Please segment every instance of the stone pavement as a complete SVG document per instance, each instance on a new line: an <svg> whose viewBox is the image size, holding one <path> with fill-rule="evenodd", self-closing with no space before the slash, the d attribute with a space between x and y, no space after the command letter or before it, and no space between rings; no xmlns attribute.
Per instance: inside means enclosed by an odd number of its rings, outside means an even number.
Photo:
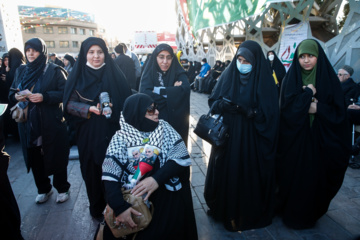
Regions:
<svg viewBox="0 0 360 240"><path fill-rule="evenodd" d="M215 222L206 214L207 208L203 195L204 185L211 145L196 136L193 131L200 116L208 111L207 99L208 95L191 92L191 109L189 139L188 145L193 164L191 168L191 180L193 201L197 224L199 239L204 240L228 240L233 239L258 240L295 240L299 239L314 240L351 240L360 239L360 170L348 169L341 189L330 205L329 211L318 222L315 228L306 230L292 230L285 227L279 218L274 218L272 225L265 228L240 232L227 232L220 223ZM68 178L71 185L70 199L62 204L55 204L57 192L53 189L54 193L46 203L37 206L34 201L37 193L32 174L27 174L21 151L20 144L9 139L5 150L12 156L8 172L9 178L20 209L22 220L21 230L25 240L63 240L85 240L92 239L98 222L92 219L88 210L88 203L85 186L82 179L78 160L69 160L68 171Z"/></svg>

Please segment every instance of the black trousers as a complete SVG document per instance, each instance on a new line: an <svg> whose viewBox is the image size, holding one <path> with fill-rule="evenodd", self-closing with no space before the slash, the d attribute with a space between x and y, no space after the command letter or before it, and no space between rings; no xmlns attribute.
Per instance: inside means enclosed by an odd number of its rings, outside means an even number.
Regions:
<svg viewBox="0 0 360 240"><path fill-rule="evenodd" d="M38 194L42 194L47 193L51 190L52 186L50 182L50 179L45 172L44 159L42 152L41 147L33 147L27 149L28 157L30 161L31 165L32 172L34 177L35 183L38 189ZM59 171L53 175L53 186L57 189L58 193L63 193L68 191L70 187L70 183L67 180L67 170L66 168Z"/></svg>
<svg viewBox="0 0 360 240"><path fill-rule="evenodd" d="M88 197L90 205L90 215L96 218L103 216L102 212L105 208L106 204L104 194L104 189L103 184L101 179L102 177L102 166L97 164L91 159L83 160L80 157L80 165L82 176L85 182Z"/></svg>

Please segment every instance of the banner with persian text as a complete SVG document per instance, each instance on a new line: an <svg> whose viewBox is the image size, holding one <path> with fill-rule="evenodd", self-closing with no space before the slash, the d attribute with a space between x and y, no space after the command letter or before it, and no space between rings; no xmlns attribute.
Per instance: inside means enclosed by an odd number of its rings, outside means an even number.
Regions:
<svg viewBox="0 0 360 240"><path fill-rule="evenodd" d="M286 69L286 71L288 70L292 62L296 48L299 44L302 41L308 38L309 23L307 22L302 22L297 24L286 26L281 37L280 47L279 51L278 56L281 62L282 62Z"/></svg>

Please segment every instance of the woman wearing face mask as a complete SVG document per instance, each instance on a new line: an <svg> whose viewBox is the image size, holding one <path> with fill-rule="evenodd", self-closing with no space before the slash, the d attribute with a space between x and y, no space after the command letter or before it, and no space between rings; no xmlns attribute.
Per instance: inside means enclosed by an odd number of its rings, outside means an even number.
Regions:
<svg viewBox="0 0 360 240"><path fill-rule="evenodd" d="M273 75L275 82L278 87L279 91L280 90L282 81L285 76L286 72L286 70L284 66L281 62L277 56L274 51L269 51L267 55L267 58L269 62Z"/></svg>
<svg viewBox="0 0 360 240"><path fill-rule="evenodd" d="M279 185L279 210L282 214L283 221L289 227L297 229L310 228L314 226L317 220L327 212L330 202L342 185L349 158L351 145L351 138L347 123L345 101L339 80L332 66L319 43L311 39L302 41L295 52L293 62L283 82L280 99L281 116L280 121L279 148L279 156L277 177Z"/></svg>
<svg viewBox="0 0 360 240"><path fill-rule="evenodd" d="M240 46L231 63L222 74L209 99L209 105L213 107L213 113L223 114L223 122L231 129L226 145L218 148L212 147L206 179L204 197L210 209L208 213L216 220L222 221L228 231L239 231L264 227L270 224L273 216L275 181L275 159L279 116L278 99L276 86L272 78L271 71L259 44L253 41L245 41Z"/></svg>

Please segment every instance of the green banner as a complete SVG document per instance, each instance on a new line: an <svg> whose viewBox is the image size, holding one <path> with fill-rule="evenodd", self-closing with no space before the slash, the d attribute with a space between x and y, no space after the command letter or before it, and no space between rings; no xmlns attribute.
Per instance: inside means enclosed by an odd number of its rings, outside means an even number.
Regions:
<svg viewBox="0 0 360 240"><path fill-rule="evenodd" d="M270 0L205 0L187 0L187 9L189 15L190 25L194 34L199 30L230 23L246 18L250 16L259 14L266 8L265 3L272 1Z"/></svg>

